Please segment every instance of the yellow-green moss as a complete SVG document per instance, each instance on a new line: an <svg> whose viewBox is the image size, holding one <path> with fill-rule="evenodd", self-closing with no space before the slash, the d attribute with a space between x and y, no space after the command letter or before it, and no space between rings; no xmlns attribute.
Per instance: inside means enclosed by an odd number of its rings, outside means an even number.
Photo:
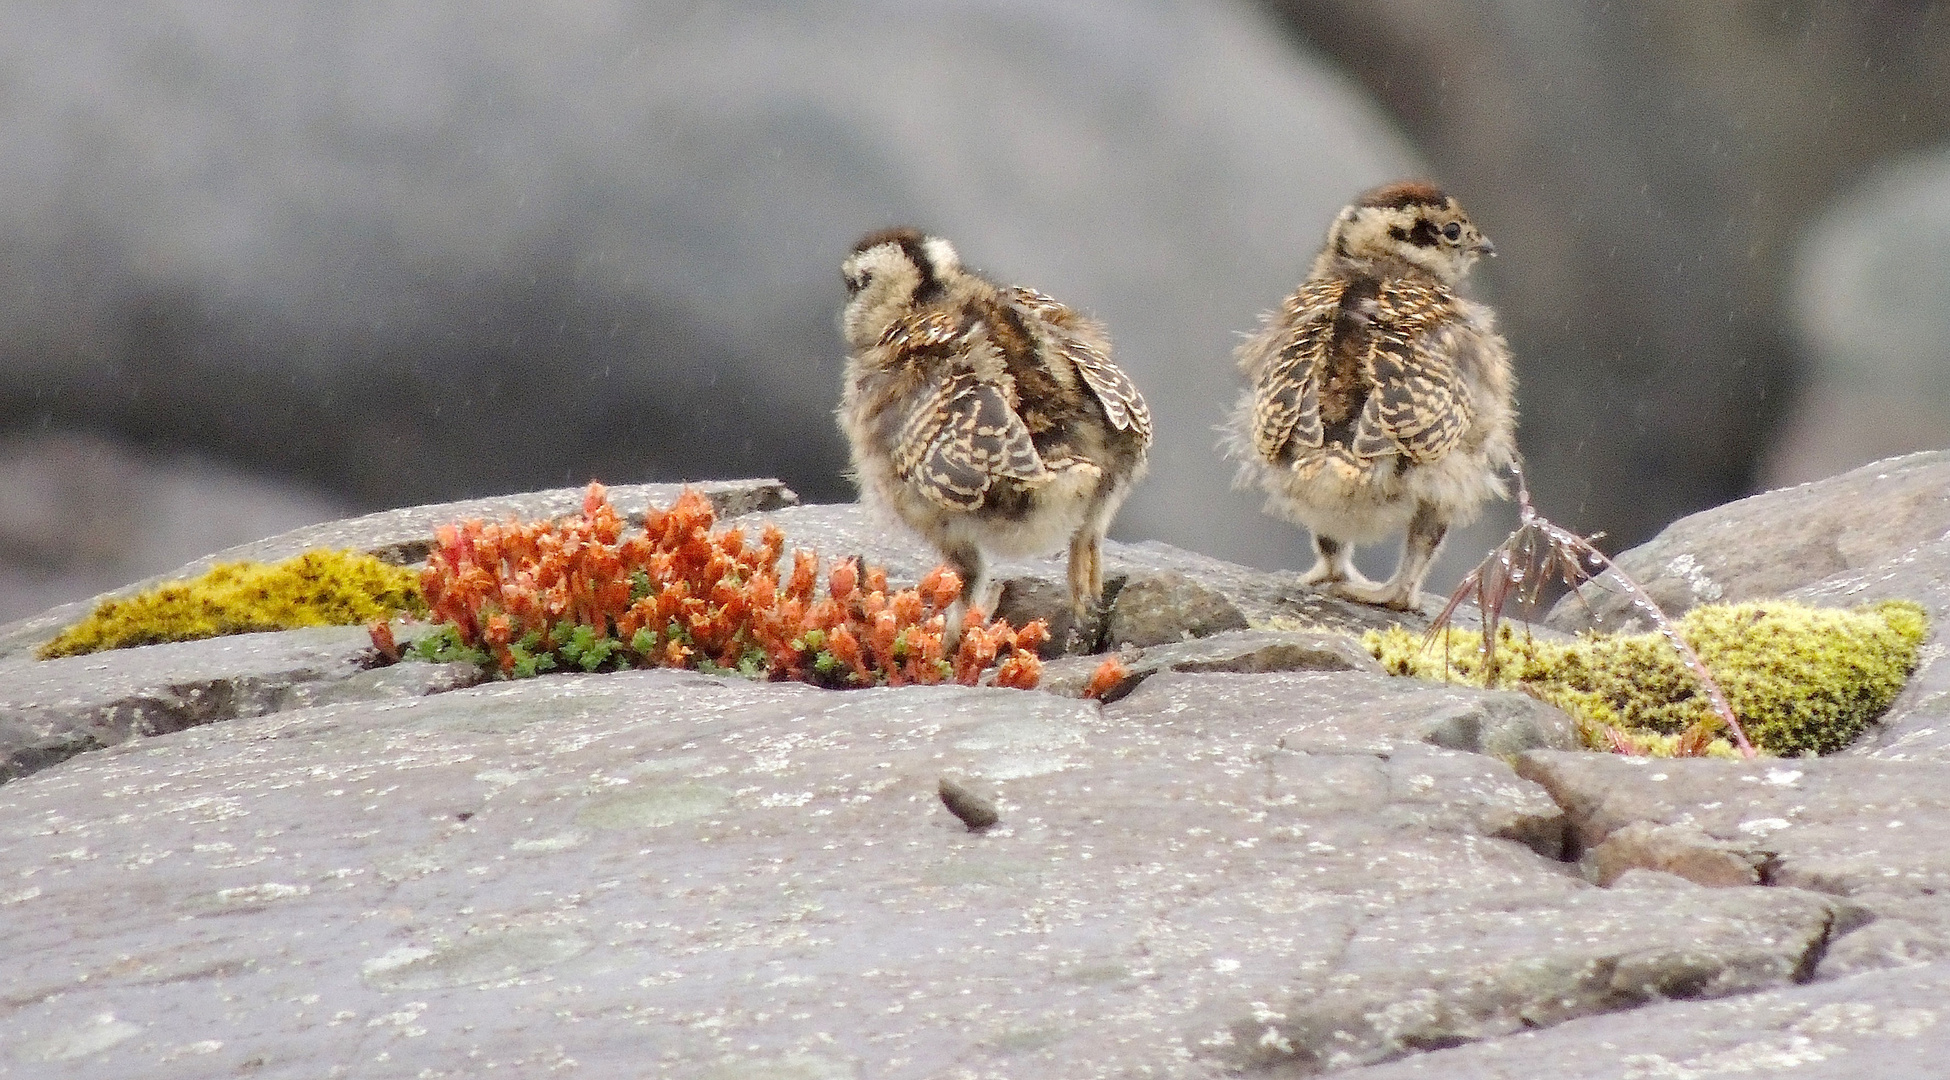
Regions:
<svg viewBox="0 0 1950 1080"><path fill-rule="evenodd" d="M1717 679L1755 747L1780 756L1832 752L1845 746L1885 709L1913 671L1929 622L1921 606L1905 601L1887 601L1851 610L1817 608L1788 601L1698 606L1676 623L1678 630ZM1505 626L1500 634L1498 687L1526 690L1578 717L1594 745L1608 724L1645 752L1670 754L1675 735L1712 712L1708 700L1672 645L1659 634L1585 636L1569 644L1535 639ZM1481 634L1458 630L1449 632L1446 651L1440 638L1424 649L1423 636L1398 628L1365 634L1362 641L1390 673L1482 685Z"/></svg>
<svg viewBox="0 0 1950 1080"><path fill-rule="evenodd" d="M425 613L415 572L358 552L315 550L275 564L243 562L218 565L198 578L166 584L132 597L103 601L90 616L40 647L39 656L45 659L148 644L322 625L349 625L392 616L402 611Z"/></svg>

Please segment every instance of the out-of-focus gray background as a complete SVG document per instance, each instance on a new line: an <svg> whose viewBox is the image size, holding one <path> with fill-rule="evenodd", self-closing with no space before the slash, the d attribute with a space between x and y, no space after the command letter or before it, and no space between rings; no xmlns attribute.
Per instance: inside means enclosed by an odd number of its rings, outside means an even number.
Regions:
<svg viewBox="0 0 1950 1080"><path fill-rule="evenodd" d="M1230 489L1213 430L1237 393L1229 349L1302 276L1331 213L1365 185L1428 174L1459 195L1504 254L1478 272L1477 292L1497 305L1521 363L1524 447L1544 512L1623 547L1686 511L1950 438L1950 12L1934 2L1758 3L1369 0L1038 0L689 4L648 0L318 0L281 2L0 2L0 619L110 587L239 540L362 509L568 483L778 475L811 500L848 497L833 409L840 369L838 259L859 232L908 221L955 239L968 261L1098 314L1159 418L1153 470L1116 529L1263 566L1304 566L1305 538ZM1453 578L1505 525L1492 520L1454 542L1442 573Z"/></svg>

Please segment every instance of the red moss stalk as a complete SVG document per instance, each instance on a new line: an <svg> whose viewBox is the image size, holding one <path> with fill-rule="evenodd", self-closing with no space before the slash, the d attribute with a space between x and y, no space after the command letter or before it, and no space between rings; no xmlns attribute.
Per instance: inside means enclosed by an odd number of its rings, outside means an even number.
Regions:
<svg viewBox="0 0 1950 1080"><path fill-rule="evenodd" d="M961 645L951 657L943 646L946 611L959 595L960 579L943 567L929 572L916 589L892 590L885 569L848 559L831 566L820 597L816 555L794 550L784 581L779 580L787 539L775 525L765 525L754 543L743 526L717 530L709 501L687 489L671 507L650 509L641 533L629 533L600 484L590 484L579 517L541 523L467 521L439 528L421 583L435 619L451 624L462 645L485 650L504 675L528 674L553 667L706 666L835 686L898 685L956 680L971 685L1000 657L997 684L1029 688L1041 677L1035 649L1048 635L1040 621L1020 629L970 613Z"/></svg>

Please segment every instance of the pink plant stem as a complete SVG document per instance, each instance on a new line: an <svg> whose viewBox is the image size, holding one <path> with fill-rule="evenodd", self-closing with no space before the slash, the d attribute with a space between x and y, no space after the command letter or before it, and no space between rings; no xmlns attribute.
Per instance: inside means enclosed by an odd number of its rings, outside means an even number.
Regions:
<svg viewBox="0 0 1950 1080"><path fill-rule="evenodd" d="M1745 758L1754 759L1757 755L1719 685L1691 646L1685 641L1659 606L1641 586L1598 549L1582 537L1558 526L1537 514L1531 504L1520 463L1512 466L1518 485L1521 529L1536 528L1556 544L1581 553L1591 564L1600 566L1622 584L1638 608L1651 616L1655 625L1677 652L1701 685L1715 711L1734 734L1736 744Z"/></svg>
<svg viewBox="0 0 1950 1080"><path fill-rule="evenodd" d="M1600 552L1593 548L1589 551L1626 589L1633 598L1635 605L1653 616L1655 624L1698 680L1715 711L1732 732L1743 757L1753 760L1757 755L1719 685L1694 650L1670 623L1655 601L1632 579Z"/></svg>

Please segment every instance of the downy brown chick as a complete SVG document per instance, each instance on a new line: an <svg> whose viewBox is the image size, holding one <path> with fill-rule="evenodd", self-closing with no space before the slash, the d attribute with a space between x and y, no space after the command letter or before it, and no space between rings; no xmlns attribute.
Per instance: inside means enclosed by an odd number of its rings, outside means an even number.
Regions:
<svg viewBox="0 0 1950 1080"><path fill-rule="evenodd" d="M1478 257L1496 253L1454 198L1426 182L1396 182L1365 193L1338 214L1308 278L1235 354L1251 383L1227 425L1227 455L1240 462L1237 485L1266 491L1266 511L1309 528L1319 558L1303 580L1346 599L1403 610L1419 606L1421 586L1449 527L1471 521L1487 498L1508 496L1499 472L1515 458L1514 379L1508 345L1495 329L1492 310L1457 296L1456 288ZM1379 584L1365 580L1350 563L1353 547L1406 529L1402 558L1392 578Z"/></svg>
<svg viewBox="0 0 1950 1080"><path fill-rule="evenodd" d="M1081 624L1101 597L1100 545L1114 513L1144 471L1151 432L1149 411L1131 380L1111 362L1109 341L1102 326L1033 289L997 285L966 268L948 241L910 229L888 229L861 239L841 267L849 294L841 329L850 351L838 419L850 445L853 473L866 503L891 512L935 546L963 581L962 601L949 615L953 635L967 606L990 610L988 559L1044 554L1069 541L1069 598Z"/></svg>

